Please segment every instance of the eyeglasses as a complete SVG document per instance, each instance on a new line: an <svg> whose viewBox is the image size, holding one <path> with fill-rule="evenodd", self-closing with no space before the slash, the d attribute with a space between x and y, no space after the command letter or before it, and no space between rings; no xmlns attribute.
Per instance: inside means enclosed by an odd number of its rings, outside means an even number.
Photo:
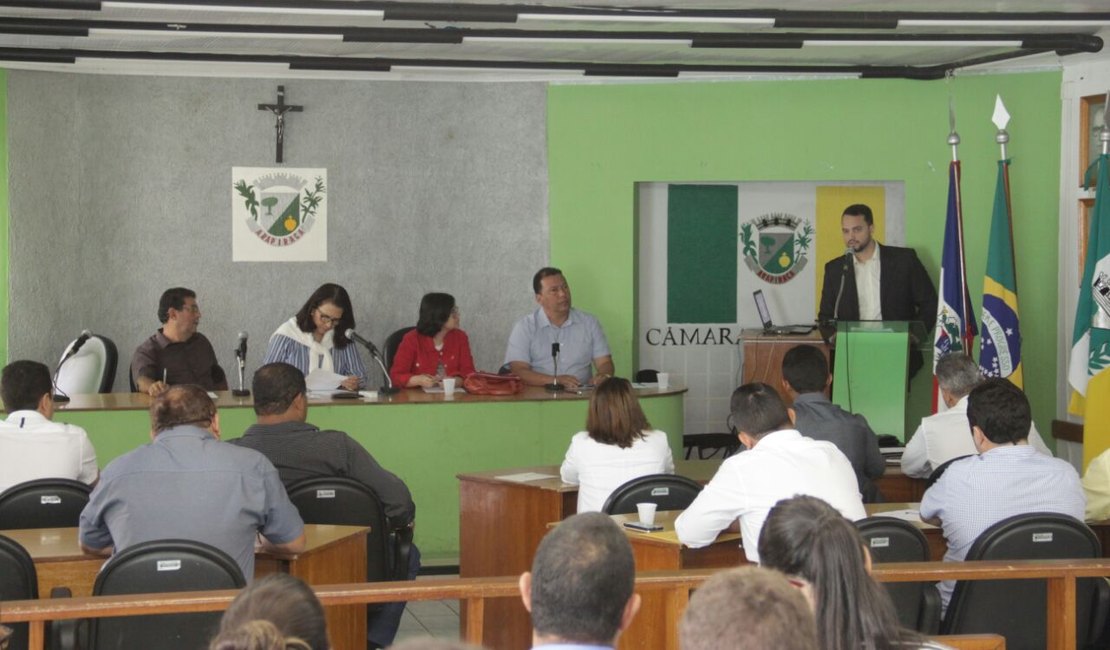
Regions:
<svg viewBox="0 0 1110 650"><path fill-rule="evenodd" d="M333 317L328 315L317 309L316 311L319 317L323 324L328 325L338 325L342 319L342 316L337 317Z"/></svg>

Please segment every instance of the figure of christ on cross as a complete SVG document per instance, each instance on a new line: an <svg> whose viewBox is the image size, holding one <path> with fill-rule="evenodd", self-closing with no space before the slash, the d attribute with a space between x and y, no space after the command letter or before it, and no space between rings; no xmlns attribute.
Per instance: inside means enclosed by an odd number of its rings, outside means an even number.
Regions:
<svg viewBox="0 0 1110 650"><path fill-rule="evenodd" d="M271 111L276 117L275 131L276 129L276 163L283 163L283 150L285 119L285 113L290 112L303 112L303 106L297 105L287 105L284 101L284 85L279 85L277 91L277 104L259 104L258 109Z"/></svg>

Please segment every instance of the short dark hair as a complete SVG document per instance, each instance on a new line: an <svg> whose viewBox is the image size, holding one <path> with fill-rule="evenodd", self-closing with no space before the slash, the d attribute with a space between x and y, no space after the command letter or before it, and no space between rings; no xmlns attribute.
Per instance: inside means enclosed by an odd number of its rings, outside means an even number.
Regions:
<svg viewBox="0 0 1110 650"><path fill-rule="evenodd" d="M627 379L619 377L610 377L599 384L590 399L587 415L586 429L590 438L600 443L614 445L623 448L630 448L635 440L644 437L644 432L652 428L641 408L630 383Z"/></svg>
<svg viewBox="0 0 1110 650"><path fill-rule="evenodd" d="M997 378L989 378L976 387L969 393L967 415L970 428L978 426L989 440L996 444L1014 443L1028 438L1031 425L1031 410L1028 400L1023 392L1008 380Z"/></svg>
<svg viewBox="0 0 1110 650"><path fill-rule="evenodd" d="M187 298L191 298L196 299L196 293L192 290L182 287L176 287L165 290L159 300L158 315L159 321L164 324L168 322L169 316L168 312L171 308L179 311L183 309Z"/></svg>
<svg viewBox="0 0 1110 650"><path fill-rule="evenodd" d="M633 592L635 569L631 546L625 534L608 516L600 513L582 513L566 519L544 537L536 552L532 566L531 601L531 619L536 633L556 637L564 642L609 645L619 631L625 607Z"/></svg>
<svg viewBox="0 0 1110 650"><path fill-rule="evenodd" d="M0 374L0 394L7 414L19 410L36 410L43 394L53 394L53 384L49 368L40 362L29 360L17 360L5 366Z"/></svg>
<svg viewBox="0 0 1110 650"><path fill-rule="evenodd" d="M842 217L848 215L864 217L865 222L869 225L873 225L873 216L871 208L865 204L852 204L845 208L842 214Z"/></svg>
<svg viewBox="0 0 1110 650"><path fill-rule="evenodd" d="M331 302L337 307L343 310L343 314L334 328L334 345L338 348L345 348L350 342L346 335L346 330L355 328L355 322L350 297L345 288L335 283L326 283L317 288L297 313L295 317L299 329L304 332L313 332L316 327L312 317L312 311L318 308L323 302Z"/></svg>
<svg viewBox="0 0 1110 650"><path fill-rule="evenodd" d="M329 645L324 611L313 590L301 580L287 574L278 573L269 575L250 584L237 595L222 617L218 633L209 646L210 650L248 650L258 648L275 648L305 650L329 650Z"/></svg>
<svg viewBox="0 0 1110 650"><path fill-rule="evenodd" d="M867 647L890 647L904 641L908 647L917 635L901 628L894 606L886 592L867 572L864 543L856 527L828 503L817 497L800 495L789 499L780 500L770 511L762 527L758 543L761 566L805 579L812 584L816 609L817 635L823 649L855 649Z"/></svg>
<svg viewBox="0 0 1110 650"><path fill-rule="evenodd" d="M543 267L534 275L532 283L535 294L540 294L542 289L542 280L547 277L558 275L563 275L563 273L560 269L553 267Z"/></svg>
<svg viewBox="0 0 1110 650"><path fill-rule="evenodd" d="M969 355L959 352L951 352L940 357L935 368L935 373L939 387L944 389L957 398L961 398L967 395L984 380L977 363Z"/></svg>
<svg viewBox="0 0 1110 650"><path fill-rule="evenodd" d="M757 438L774 431L791 427L790 421L786 406L781 397L771 386L761 382L755 382L739 386L733 393L730 400L730 409L733 422L737 430Z"/></svg>
<svg viewBox="0 0 1110 650"><path fill-rule="evenodd" d="M782 373L783 377L794 391L800 394L823 392L828 383L829 369L827 360L824 353L815 346L805 345L798 345L785 352L782 363Z"/></svg>
<svg viewBox="0 0 1110 650"><path fill-rule="evenodd" d="M818 650L814 616L802 592L790 584L782 574L759 566L745 566L716 573L694 592L680 622L679 637L681 650L763 650L767 648L782 650Z"/></svg>
<svg viewBox="0 0 1110 650"><path fill-rule="evenodd" d="M253 376L252 387L254 397L253 406L256 415L277 415L287 411L295 398L299 395L306 393L306 381L301 371L292 365L282 362L274 362L260 367Z"/></svg>
<svg viewBox="0 0 1110 650"><path fill-rule="evenodd" d="M152 400L150 408L150 416L153 429L157 434L167 429L186 424L209 425L216 416L215 404L202 387L190 383L172 386Z"/></svg>
<svg viewBox="0 0 1110 650"><path fill-rule="evenodd" d="M443 327L450 318L456 303L455 299L451 294L433 292L425 294L422 298L419 309L419 316L416 329L419 334L430 337L436 335Z"/></svg>

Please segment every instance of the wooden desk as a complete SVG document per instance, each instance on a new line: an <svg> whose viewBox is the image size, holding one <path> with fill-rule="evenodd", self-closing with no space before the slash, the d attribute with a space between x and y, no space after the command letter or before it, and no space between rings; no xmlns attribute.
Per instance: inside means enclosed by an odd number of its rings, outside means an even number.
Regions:
<svg viewBox="0 0 1110 650"><path fill-rule="evenodd" d="M519 574L530 569L533 556L550 523L562 520L576 512L578 486L561 482L557 465L542 465L459 474L459 548L460 578L490 577ZM531 638L530 620L522 604L513 599L495 599L486 603L485 632L486 646L498 650L513 650L528 646ZM720 465L720 460L678 460L675 467L678 474L704 483L711 479ZM888 466L883 490L895 485L898 494L914 492L917 480L906 477L898 467ZM508 477L531 473L550 477L534 480L513 480Z"/></svg>
<svg viewBox="0 0 1110 650"><path fill-rule="evenodd" d="M789 395L783 394L781 387L782 375L782 361L787 351L798 345L806 345L818 348L824 355L828 362L829 350L818 330L802 335L769 335L764 333L762 329L743 329L740 336L743 341L743 383L762 382L771 386L780 393L789 406L793 400Z"/></svg>
<svg viewBox="0 0 1110 650"><path fill-rule="evenodd" d="M305 526L306 550L298 554L272 553L258 550L255 561L255 577L281 572L295 576L312 585L356 583L366 582L366 545L368 527L309 524ZM86 554L79 549L77 528L53 528L49 529L5 530L0 533L20 543L33 558L37 574L40 597L46 597L54 587L68 587L74 597L91 596L97 574L107 558ZM365 605L326 607L329 632L336 650L365 647L366 631Z"/></svg>
<svg viewBox="0 0 1110 650"><path fill-rule="evenodd" d="M426 563L437 560L456 562L458 557L457 473L561 462L573 434L584 427L589 397L568 393L551 394L540 388L529 388L516 395L503 397L457 394L450 399L413 388L373 400L310 400L308 421L322 429L343 430L373 454L378 462L405 481L420 509L415 540ZM76 395L54 415L56 420L82 426L88 432L102 467L113 459L149 442L149 398L140 394L122 393L103 395ZM652 387L635 389L641 406L653 427L667 432L675 457L681 457L684 414L684 387L676 386L663 390ZM235 398L227 392L219 392L217 400L224 439L236 438L255 421L251 398Z"/></svg>

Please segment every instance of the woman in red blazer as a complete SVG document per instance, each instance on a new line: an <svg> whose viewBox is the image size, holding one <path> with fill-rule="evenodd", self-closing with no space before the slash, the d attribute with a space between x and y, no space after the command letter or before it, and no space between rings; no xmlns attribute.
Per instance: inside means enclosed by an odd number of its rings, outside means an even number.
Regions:
<svg viewBox="0 0 1110 650"><path fill-rule="evenodd" d="M439 384L444 377L463 377L475 371L467 335L459 327L459 310L452 295L444 293L427 293L421 300L418 322L415 329L408 332L402 339L392 364L390 375L394 386L405 387L431 387Z"/></svg>

